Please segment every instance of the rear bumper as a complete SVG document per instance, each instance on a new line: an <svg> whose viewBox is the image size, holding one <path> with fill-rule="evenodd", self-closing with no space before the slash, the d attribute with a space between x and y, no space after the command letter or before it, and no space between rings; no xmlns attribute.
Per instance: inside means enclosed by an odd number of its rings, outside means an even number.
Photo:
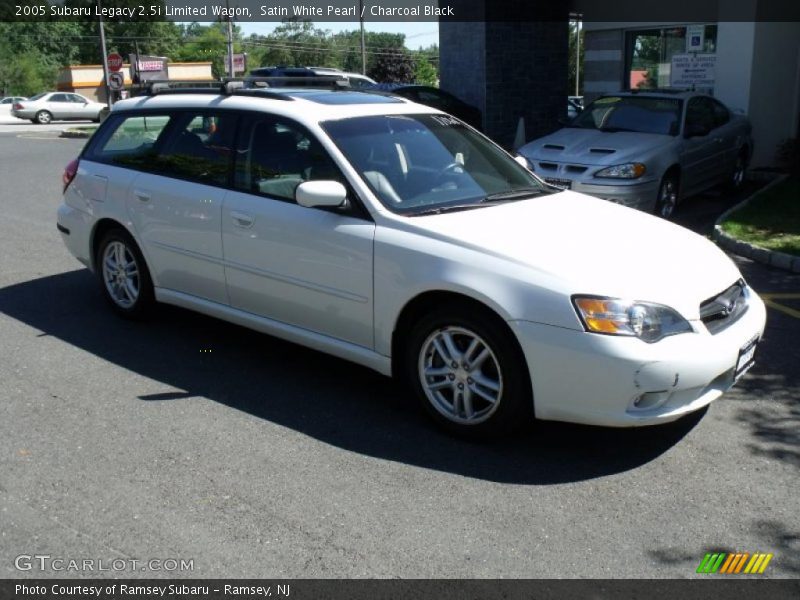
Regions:
<svg viewBox="0 0 800 600"><path fill-rule="evenodd" d="M57 227L68 250L82 263L89 268L92 268L90 237L92 225L91 216L84 212L62 203L59 207L57 213Z"/></svg>

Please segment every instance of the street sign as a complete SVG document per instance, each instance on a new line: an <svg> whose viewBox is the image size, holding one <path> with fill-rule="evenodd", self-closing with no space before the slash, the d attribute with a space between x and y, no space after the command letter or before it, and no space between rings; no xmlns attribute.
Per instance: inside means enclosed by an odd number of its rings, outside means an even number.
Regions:
<svg viewBox="0 0 800 600"><path fill-rule="evenodd" d="M107 60L108 67L111 72L117 72L121 70L123 63L123 59L121 55L115 52L108 55Z"/></svg>
<svg viewBox="0 0 800 600"><path fill-rule="evenodd" d="M247 53L234 53L233 57L234 69L234 73L241 72L245 72L247 69Z"/></svg>
<svg viewBox="0 0 800 600"><path fill-rule="evenodd" d="M124 87L124 76L122 72L113 72L109 73L108 80L108 85L111 90L116 91L121 91Z"/></svg>
<svg viewBox="0 0 800 600"><path fill-rule="evenodd" d="M674 54L671 60L670 83L672 87L687 88L713 88L715 81L715 72L716 54L696 54Z"/></svg>

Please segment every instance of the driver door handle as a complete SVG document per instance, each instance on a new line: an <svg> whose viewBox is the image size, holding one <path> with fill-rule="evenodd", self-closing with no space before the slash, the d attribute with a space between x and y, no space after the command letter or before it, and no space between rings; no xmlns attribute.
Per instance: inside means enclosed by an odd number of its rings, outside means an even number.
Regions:
<svg viewBox="0 0 800 600"><path fill-rule="evenodd" d="M141 202L145 203L150 201L151 197L150 193L140 190L134 190L134 196Z"/></svg>
<svg viewBox="0 0 800 600"><path fill-rule="evenodd" d="M249 228L253 226L255 219L252 215L236 211L232 211L230 214L235 226L242 228Z"/></svg>

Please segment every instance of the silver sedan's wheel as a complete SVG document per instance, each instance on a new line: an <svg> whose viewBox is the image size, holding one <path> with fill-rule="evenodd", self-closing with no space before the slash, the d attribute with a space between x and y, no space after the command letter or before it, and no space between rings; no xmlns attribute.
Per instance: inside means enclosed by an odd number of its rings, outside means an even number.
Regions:
<svg viewBox="0 0 800 600"><path fill-rule="evenodd" d="M52 119L52 114L46 110L42 110L37 113L35 117L37 123L42 124L49 124Z"/></svg>
<svg viewBox="0 0 800 600"><path fill-rule="evenodd" d="M656 207L656 214L665 219L669 219L674 212L677 205L678 195L678 187L677 180L671 176L667 176L663 180L659 189Z"/></svg>
<svg viewBox="0 0 800 600"><path fill-rule="evenodd" d="M475 332L463 327L449 326L431 333L422 345L418 362L418 370L421 386L429 402L445 418L457 424L477 424L488 420L498 408L503 398L503 378L500 363L488 343Z"/></svg>
<svg viewBox="0 0 800 600"><path fill-rule="evenodd" d="M731 188L738 189L744 182L746 174L746 162L744 157L741 154L737 159L731 178Z"/></svg>
<svg viewBox="0 0 800 600"><path fill-rule="evenodd" d="M140 273L136 258L132 250L127 247L122 241L116 240L106 244L102 258L102 274L104 283L110 299L122 309L130 309L136 304L140 293Z"/></svg>

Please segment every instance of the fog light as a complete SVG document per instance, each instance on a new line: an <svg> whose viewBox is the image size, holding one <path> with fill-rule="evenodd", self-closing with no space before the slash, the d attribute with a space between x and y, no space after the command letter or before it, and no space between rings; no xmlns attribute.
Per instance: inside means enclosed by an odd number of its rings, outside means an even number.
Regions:
<svg viewBox="0 0 800 600"><path fill-rule="evenodd" d="M648 392L640 395L633 400L633 408L640 410L646 410L658 407L664 403L669 398L669 392L665 391L660 391L656 392Z"/></svg>

